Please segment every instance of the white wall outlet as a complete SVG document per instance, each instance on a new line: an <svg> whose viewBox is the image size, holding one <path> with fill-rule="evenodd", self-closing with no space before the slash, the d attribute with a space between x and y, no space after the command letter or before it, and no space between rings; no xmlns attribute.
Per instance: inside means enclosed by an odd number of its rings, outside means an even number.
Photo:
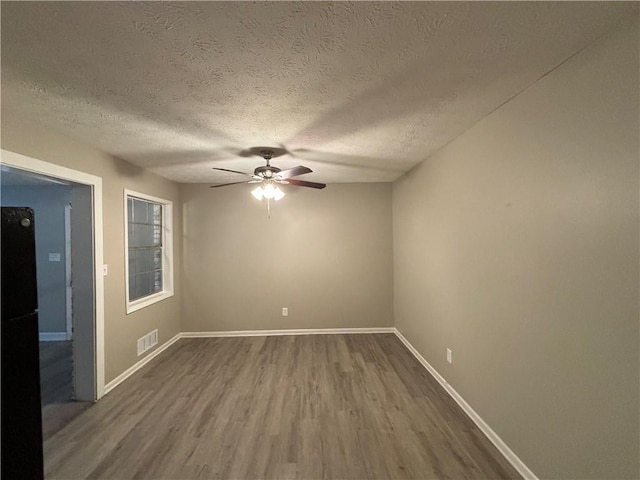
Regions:
<svg viewBox="0 0 640 480"><path fill-rule="evenodd" d="M107 276L108 274L108 266L107 264L103 264L103 276Z"/></svg>
<svg viewBox="0 0 640 480"><path fill-rule="evenodd" d="M452 364L452 350L448 348L446 350L446 354L447 362L450 364Z"/></svg>
<svg viewBox="0 0 640 480"><path fill-rule="evenodd" d="M61 260L61 254L59 253L49 253L49 261L52 262L60 262Z"/></svg>
<svg viewBox="0 0 640 480"><path fill-rule="evenodd" d="M283 307L282 310L282 315L283 317L288 316L288 307Z"/></svg>

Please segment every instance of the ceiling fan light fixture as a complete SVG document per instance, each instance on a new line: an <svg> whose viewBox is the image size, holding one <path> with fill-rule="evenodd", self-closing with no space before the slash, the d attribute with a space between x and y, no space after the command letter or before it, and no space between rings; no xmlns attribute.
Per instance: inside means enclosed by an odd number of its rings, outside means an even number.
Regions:
<svg viewBox="0 0 640 480"><path fill-rule="evenodd" d="M274 198L275 194L275 188L273 184L269 183L268 183L262 187L263 189L263 196L268 199L270 199Z"/></svg>
<svg viewBox="0 0 640 480"><path fill-rule="evenodd" d="M251 179L249 180L212 185L211 188L223 187L242 183L259 184L251 193L257 200L267 199L268 201L272 199L278 201L285 197L285 193L277 186L280 184L321 189L325 188L327 184L300 180L292 178L313 172L310 168L302 166L297 166L283 170L275 166L270 165L270 160L274 155L274 151L269 149L262 149L259 154L266 160L266 165L255 168L253 173L248 173L230 169L213 167L214 170L242 175Z"/></svg>
<svg viewBox="0 0 640 480"><path fill-rule="evenodd" d="M274 199L277 201L281 199L285 196L285 194L282 190L277 187L275 187L274 195Z"/></svg>
<svg viewBox="0 0 640 480"><path fill-rule="evenodd" d="M285 196L284 192L276 186L271 183L268 183L262 187L263 193L264 198L271 199L279 200Z"/></svg>
<svg viewBox="0 0 640 480"><path fill-rule="evenodd" d="M273 199L277 201L283 198L285 194L282 190L272 184L267 184L263 186L262 185L251 191L251 193L256 199L261 200L264 198L269 199Z"/></svg>
<svg viewBox="0 0 640 480"><path fill-rule="evenodd" d="M263 190L261 186L259 186L250 192L257 200L262 200L264 194Z"/></svg>

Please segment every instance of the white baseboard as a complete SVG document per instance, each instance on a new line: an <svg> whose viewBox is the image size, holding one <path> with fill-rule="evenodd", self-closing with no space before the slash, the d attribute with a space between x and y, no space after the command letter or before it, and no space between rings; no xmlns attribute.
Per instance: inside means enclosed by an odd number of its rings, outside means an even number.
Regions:
<svg viewBox="0 0 640 480"><path fill-rule="evenodd" d="M538 480L537 477L507 445L498 435L473 409L464 399L426 360L398 330L394 327L394 333L414 356L441 385L445 390L456 402L468 416L479 428L494 445L498 450L511 464L525 480Z"/></svg>
<svg viewBox="0 0 640 480"><path fill-rule="evenodd" d="M424 358L402 334L394 327L381 327L377 328L344 328L322 329L294 329L272 330L230 331L186 332L179 333L107 384L104 389L105 395L168 348L181 338L245 337L262 336L309 335L320 334L356 334L379 333L394 333L414 356L441 385L469 417L519 473L526 480L539 480L536 476L493 430L458 393Z"/></svg>
<svg viewBox="0 0 640 480"><path fill-rule="evenodd" d="M104 395L108 393L121 383L143 367L153 359L176 342L183 336L179 333L143 358L104 386Z"/></svg>
<svg viewBox="0 0 640 480"><path fill-rule="evenodd" d="M240 337L263 336L309 335L320 334L356 334L379 333L394 333L397 331L392 327L380 327L378 328L339 328L317 329L293 329L271 330L256 330L234 331L218 331L196 332L181 332L181 338L196 338L219 337Z"/></svg>
<svg viewBox="0 0 640 480"><path fill-rule="evenodd" d="M319 334L355 334L378 333L397 333L393 327L380 327L378 328L347 328L325 329L301 329L238 331L184 332L178 333L171 339L149 354L105 385L104 390L105 395L124 381L181 338L233 337L268 336L300 335Z"/></svg>
<svg viewBox="0 0 640 480"><path fill-rule="evenodd" d="M67 333L68 332L40 332L39 335L39 341L64 341L69 340Z"/></svg>

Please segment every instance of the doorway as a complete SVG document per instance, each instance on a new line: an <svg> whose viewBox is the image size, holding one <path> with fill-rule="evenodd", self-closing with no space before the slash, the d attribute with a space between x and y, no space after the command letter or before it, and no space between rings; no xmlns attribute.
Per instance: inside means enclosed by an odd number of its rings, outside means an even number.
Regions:
<svg viewBox="0 0 640 480"><path fill-rule="evenodd" d="M93 402L104 394L103 295L102 260L102 185L99 177L2 150L0 178L2 205L18 202L25 206L32 206L36 212L36 223L46 234L47 239L42 241L38 275L43 277L43 282L38 281L42 297L39 293L41 323L40 333L42 358L52 360L44 377L54 377L54 387L42 385L43 404L63 404L65 399ZM56 225L50 223L55 217ZM58 212L54 215L52 209Z"/></svg>

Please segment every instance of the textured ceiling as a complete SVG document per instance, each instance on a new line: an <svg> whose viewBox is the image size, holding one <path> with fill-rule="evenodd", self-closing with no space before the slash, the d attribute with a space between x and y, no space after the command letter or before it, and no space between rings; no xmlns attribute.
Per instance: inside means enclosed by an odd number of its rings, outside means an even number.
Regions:
<svg viewBox="0 0 640 480"><path fill-rule="evenodd" d="M304 179L329 182L392 181L559 64L601 36L626 17L638 13L635 3L591 2L412 2L408 3L348 2L288 2L266 3L226 2L2 2L2 114L19 116L40 123L180 182L223 182L237 178L211 170L211 166L251 171L262 159L245 155L252 146L281 146L289 152L272 162L282 168L303 164L315 170Z"/></svg>

